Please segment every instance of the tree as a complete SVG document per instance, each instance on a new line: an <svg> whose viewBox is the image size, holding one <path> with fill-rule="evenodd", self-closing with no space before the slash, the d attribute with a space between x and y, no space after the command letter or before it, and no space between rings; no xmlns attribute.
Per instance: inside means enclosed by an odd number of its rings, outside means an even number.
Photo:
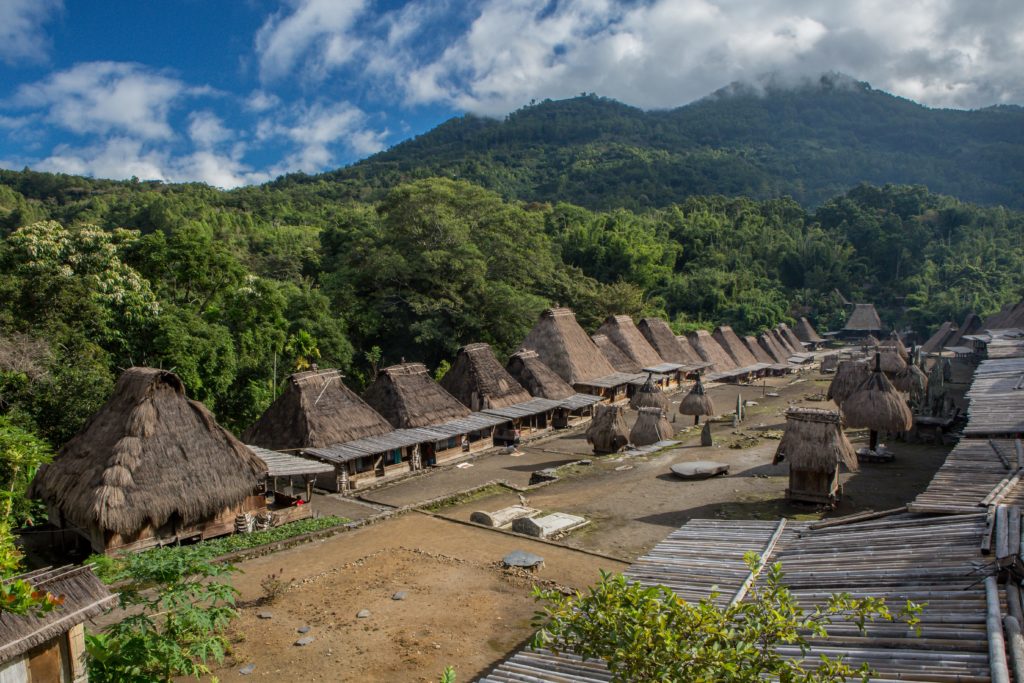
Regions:
<svg viewBox="0 0 1024 683"><path fill-rule="evenodd" d="M848 594L834 594L823 604L807 610L800 606L784 584L781 565L777 563L764 567L765 586L752 585L745 600L721 608L714 603L717 592L695 604L688 603L663 586L649 587L629 582L622 576L602 572L600 582L586 593L567 596L556 590L534 589L534 596L545 604L534 619L538 629L532 646L574 652L586 659L604 659L616 682L639 681L664 681L753 683L765 680L814 683L843 681L857 673L865 680L870 673L866 665L855 671L840 658L821 657L816 666L778 654L778 645L795 645L806 653L810 637L827 638L827 626L837 620L851 619L862 631L867 621L904 619L916 627L921 606L910 602L894 616L881 598L855 598ZM759 557L751 552L744 557L752 572L759 568Z"/></svg>

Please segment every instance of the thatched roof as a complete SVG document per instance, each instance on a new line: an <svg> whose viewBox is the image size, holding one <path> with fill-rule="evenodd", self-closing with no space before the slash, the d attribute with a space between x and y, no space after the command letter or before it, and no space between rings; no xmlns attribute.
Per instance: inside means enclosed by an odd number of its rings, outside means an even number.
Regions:
<svg viewBox="0 0 1024 683"><path fill-rule="evenodd" d="M773 458L773 464L777 464L783 460L788 460L791 470L827 473L833 472L838 464L843 464L851 471L858 471L858 460L855 452L842 430L839 412L810 408L790 408L786 413L787 420L785 430Z"/></svg>
<svg viewBox="0 0 1024 683"><path fill-rule="evenodd" d="M380 371L377 378L366 390L363 395L364 400L387 420L395 429L425 427L468 416L472 412L435 382L422 363L406 363L389 367Z"/></svg>
<svg viewBox="0 0 1024 683"><path fill-rule="evenodd" d="M698 330L687 334L687 337L691 345L699 355L703 361L711 364L710 368L711 372L722 372L737 368L736 363L707 330Z"/></svg>
<svg viewBox="0 0 1024 683"><path fill-rule="evenodd" d="M712 336L717 343L725 350L737 367L747 367L756 364L758 360L743 343L730 326L722 325L715 328Z"/></svg>
<svg viewBox="0 0 1024 683"><path fill-rule="evenodd" d="M296 373L290 376L284 391L263 414L242 436L243 442L272 450L288 450L304 448L319 448L363 438L383 435L393 430L392 426L343 383L341 374L336 370L319 370Z"/></svg>
<svg viewBox="0 0 1024 683"><path fill-rule="evenodd" d="M893 375L905 369L907 364L895 348L890 346L879 346L878 351L880 355L881 365L882 371L889 375Z"/></svg>
<svg viewBox="0 0 1024 683"><path fill-rule="evenodd" d="M890 334L885 344L883 344L896 350L896 351L904 361L909 360L910 355L908 350L897 332L894 329Z"/></svg>
<svg viewBox="0 0 1024 683"><path fill-rule="evenodd" d="M881 331L882 325L877 312L872 304L856 304L843 329L848 332L876 332Z"/></svg>
<svg viewBox="0 0 1024 683"><path fill-rule="evenodd" d="M657 407L644 407L639 409L637 418L629 435L630 442L635 446L644 446L649 445L672 438L674 431L663 410Z"/></svg>
<svg viewBox="0 0 1024 683"><path fill-rule="evenodd" d="M777 327L767 331L767 334L775 341L778 346L786 355L787 359L797 353L801 353L803 351L802 346L799 350L793 349L790 343Z"/></svg>
<svg viewBox="0 0 1024 683"><path fill-rule="evenodd" d="M629 315L614 315L607 318L597 331L597 334L603 334L632 360L642 368L655 366L666 362L650 344L636 326Z"/></svg>
<svg viewBox="0 0 1024 683"><path fill-rule="evenodd" d="M801 353L806 350L798 336L784 323L779 323L776 328L780 335L786 342L789 347L796 353Z"/></svg>
<svg viewBox="0 0 1024 683"><path fill-rule="evenodd" d="M758 335L758 343L767 354L770 355L775 363L787 363L788 359L791 355L786 349L781 346L776 338L768 330Z"/></svg>
<svg viewBox="0 0 1024 683"><path fill-rule="evenodd" d="M691 345L687 335L676 335L677 342L687 355L693 359L693 364L698 365L702 365L704 362L695 348Z"/></svg>
<svg viewBox="0 0 1024 683"><path fill-rule="evenodd" d="M918 367L912 363L908 363L904 369L894 374L892 381L894 386L900 391L908 394L913 397L918 398L922 397L926 394L928 386L928 376Z"/></svg>
<svg viewBox="0 0 1024 683"><path fill-rule="evenodd" d="M810 343L821 343L825 341L817 332L806 317L801 317L798 321L795 327L794 332L796 336L801 342Z"/></svg>
<svg viewBox="0 0 1024 683"><path fill-rule="evenodd" d="M666 321L658 318L643 318L638 325L639 331L660 356L667 362L688 365L698 364L702 362L700 358L687 342L683 344L674 334Z"/></svg>
<svg viewBox="0 0 1024 683"><path fill-rule="evenodd" d="M955 323L946 320L936 331L921 347L922 353L940 353L945 347L955 345L950 342L956 335L958 329Z"/></svg>
<svg viewBox="0 0 1024 683"><path fill-rule="evenodd" d="M472 411L479 411L490 408L500 408L529 401L531 396L499 363L489 345L484 343L477 343L464 346L458 352L454 362L441 381L441 386Z"/></svg>
<svg viewBox="0 0 1024 683"><path fill-rule="evenodd" d="M868 428L874 431L901 432L910 429L913 424L913 416L906 402L881 370L877 369L878 361L876 355L876 368L856 391L843 402L842 409L847 425L854 427Z"/></svg>
<svg viewBox="0 0 1024 683"><path fill-rule="evenodd" d="M773 364L777 362L758 342L754 336L747 336L743 338L744 344L754 357L758 363L764 363Z"/></svg>
<svg viewBox="0 0 1024 683"><path fill-rule="evenodd" d="M628 445L628 433L622 407L617 405L597 404L595 408L593 419L586 431L586 441L593 446L594 451L608 453L617 452Z"/></svg>
<svg viewBox="0 0 1024 683"><path fill-rule="evenodd" d="M53 610L41 616L29 615L15 615L7 611L0 612L0 664L8 662L36 647L45 643L67 632L73 627L102 614L107 608L116 605L117 599L93 572L91 566L76 566L68 565L57 569L47 568L13 577L5 581L23 580L30 584L35 590L48 593L62 600L61 604Z"/></svg>
<svg viewBox="0 0 1024 683"><path fill-rule="evenodd" d="M536 351L541 360L568 384L574 385L610 375L616 372L583 329L578 324L572 311L566 308L557 308L544 311L533 328L524 340L521 347Z"/></svg>
<svg viewBox="0 0 1024 683"><path fill-rule="evenodd" d="M637 410L647 407L655 407L668 413L670 402L668 398L657 384L653 382L650 373L642 386L636 391L630 401L630 407Z"/></svg>
<svg viewBox="0 0 1024 683"><path fill-rule="evenodd" d="M827 392L827 398L841 406L844 401L855 392L862 383L867 379L870 372L869 366L865 361L841 360L832 379Z"/></svg>
<svg viewBox="0 0 1024 683"><path fill-rule="evenodd" d="M176 514L184 525L197 523L241 502L255 491L267 471L262 462L227 430L218 425L205 406L186 397L182 381L171 372L149 368L130 368L119 377L113 395L73 438L60 451L53 462L40 468L29 493L58 508L65 519L82 528L96 527L126 535L134 534L149 524L159 527Z"/></svg>
<svg viewBox="0 0 1024 683"><path fill-rule="evenodd" d="M611 365L617 372L638 374L642 368L641 364L635 361L628 356L604 334L595 334L590 337L604 356Z"/></svg>
<svg viewBox="0 0 1024 683"><path fill-rule="evenodd" d="M679 410L680 414L697 416L704 415L715 415L715 409L712 400L706 393L704 386L699 377L694 385L685 397L680 401Z"/></svg>
<svg viewBox="0 0 1024 683"><path fill-rule="evenodd" d="M867 334L861 341L861 345L866 348L872 348L880 346L880 341L873 334Z"/></svg>
<svg viewBox="0 0 1024 683"><path fill-rule="evenodd" d="M964 335L971 335L976 334L984 329L1000 329L998 328L984 326L979 316L972 312L966 315L964 321L958 327L956 331L951 337L947 346L955 346L962 345ZM1008 327L1020 327L1017 325L1012 325Z"/></svg>
<svg viewBox="0 0 1024 683"><path fill-rule="evenodd" d="M506 366L506 370L534 397L556 400L566 399L576 393L574 389L542 362L535 351L525 349L519 351L511 356Z"/></svg>

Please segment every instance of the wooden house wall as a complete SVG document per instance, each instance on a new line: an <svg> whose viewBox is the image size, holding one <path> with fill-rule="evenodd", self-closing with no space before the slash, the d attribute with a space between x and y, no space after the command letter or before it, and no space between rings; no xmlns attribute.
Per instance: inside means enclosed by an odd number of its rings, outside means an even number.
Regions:
<svg viewBox="0 0 1024 683"><path fill-rule="evenodd" d="M831 503L838 499L840 491L838 475L839 469L838 464L833 472L818 472L790 469L788 495L791 500L826 504Z"/></svg>

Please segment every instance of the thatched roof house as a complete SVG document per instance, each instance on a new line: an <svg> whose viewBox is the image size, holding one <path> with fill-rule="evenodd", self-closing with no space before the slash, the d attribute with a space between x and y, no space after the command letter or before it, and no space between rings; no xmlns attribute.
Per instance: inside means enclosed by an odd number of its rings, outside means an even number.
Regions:
<svg viewBox="0 0 1024 683"><path fill-rule="evenodd" d="M799 349L793 349L788 339L781 332L778 328L774 328L767 331L767 333L783 351L787 355L787 359L792 356L803 351L802 347Z"/></svg>
<svg viewBox="0 0 1024 683"><path fill-rule="evenodd" d="M666 362L650 344L635 325L631 317L627 315L614 315L608 317L597 331L597 334L603 334L632 360L642 368L656 366Z"/></svg>
<svg viewBox="0 0 1024 683"><path fill-rule="evenodd" d="M393 430L392 426L343 383L340 371L329 369L300 372L290 376L284 391L252 426L242 436L244 442L272 450L290 450L304 448L318 448L368 437L383 435Z"/></svg>
<svg viewBox="0 0 1024 683"><path fill-rule="evenodd" d="M689 342L704 362L710 363L710 370L714 372L723 372L737 368L736 363L707 330L697 330L687 335Z"/></svg>
<svg viewBox="0 0 1024 683"><path fill-rule="evenodd" d="M366 390L363 395L364 400L396 429L416 428L439 424L470 415L471 411L434 381L422 363L406 363L387 367L380 371L377 378Z"/></svg>
<svg viewBox="0 0 1024 683"><path fill-rule="evenodd" d="M778 332L786 342L788 347L792 349L796 353L801 353L805 351L805 348L797 335L784 323L779 323L776 328Z"/></svg>
<svg viewBox="0 0 1024 683"><path fill-rule="evenodd" d="M758 363L763 363L774 364L778 362L760 345L754 336L747 336L743 338L744 344L754 357Z"/></svg>
<svg viewBox="0 0 1024 683"><path fill-rule="evenodd" d="M717 343L725 350L737 367L748 367L754 365L759 362L743 343L730 326L722 325L715 328L712 336Z"/></svg>
<svg viewBox="0 0 1024 683"><path fill-rule="evenodd" d="M462 347L458 352L454 362L441 381L441 386L472 411L479 411L491 408L501 408L529 401L532 397L499 363L489 345L484 343L474 343Z"/></svg>
<svg viewBox="0 0 1024 683"><path fill-rule="evenodd" d="M629 436L630 443L636 446L644 446L653 444L673 438L674 431L663 410L657 407L643 407L638 410L638 415Z"/></svg>
<svg viewBox="0 0 1024 683"><path fill-rule="evenodd" d="M870 432L870 450L876 450L878 431L896 433L909 430L913 424L913 416L906 402L882 371L880 359L876 353L875 368L857 390L842 403L842 411L847 425L851 427L869 428Z"/></svg>
<svg viewBox="0 0 1024 683"><path fill-rule="evenodd" d="M536 351L542 362L571 386L611 375L616 372L584 330L579 326L572 311L567 308L555 308L544 311L533 328L526 337L521 346Z"/></svg>
<svg viewBox="0 0 1024 683"><path fill-rule="evenodd" d="M642 386L636 391L630 400L630 407L637 410L647 407L655 407L667 413L670 408L670 401L658 384L654 382L650 373Z"/></svg>
<svg viewBox="0 0 1024 683"><path fill-rule="evenodd" d="M508 373L514 378L534 397L556 400L561 400L570 397L576 393L574 389L541 361L537 352L527 349L519 351L511 356L506 366Z"/></svg>
<svg viewBox="0 0 1024 683"><path fill-rule="evenodd" d="M775 363L787 363L791 354L783 347L779 343L777 339L768 331L758 334L758 343L767 354L770 355Z"/></svg>
<svg viewBox="0 0 1024 683"><path fill-rule="evenodd" d="M855 304L854 309L848 319L842 331L844 337L861 337L867 334L872 334L876 336L882 331L882 324L875 308L872 304Z"/></svg>
<svg viewBox="0 0 1024 683"><path fill-rule="evenodd" d="M594 453L616 453L628 445L628 432L622 407L618 405L596 405L593 419L586 431L586 441L593 446Z"/></svg>
<svg viewBox="0 0 1024 683"><path fill-rule="evenodd" d="M857 455L842 430L839 412L808 408L793 408L786 412L786 427L773 459L773 465L785 460L789 463L789 487L786 494L790 499L816 503L834 504L838 498L841 488L838 481L839 465L844 465L851 471L858 471Z"/></svg>
<svg viewBox="0 0 1024 683"><path fill-rule="evenodd" d="M958 328L956 324L950 321L946 321L935 332L921 347L922 354L939 353L946 347L955 345L951 342L957 335Z"/></svg>
<svg viewBox="0 0 1024 683"><path fill-rule="evenodd" d="M869 376L870 372L869 366L865 361L857 360L840 360L835 373L832 379L826 394L828 399L834 401L837 405L841 406L845 400L851 396Z"/></svg>
<svg viewBox="0 0 1024 683"><path fill-rule="evenodd" d="M826 341L817 332L806 317L801 317L798 321L795 327L794 332L796 336L801 342L814 345L822 343Z"/></svg>
<svg viewBox="0 0 1024 683"><path fill-rule="evenodd" d="M642 368L641 364L633 360L604 334L595 334L590 337L604 356L614 369L618 372L635 374L640 372Z"/></svg>
<svg viewBox="0 0 1024 683"><path fill-rule="evenodd" d="M985 329L1000 329L998 328L984 326L979 316L973 312L967 314L964 320L958 327L955 333L951 337L947 346L957 346L964 345L963 337L966 335L973 335L978 333ZM1018 327L1016 324L1008 327Z"/></svg>
<svg viewBox="0 0 1024 683"><path fill-rule="evenodd" d="M118 380L113 395L59 453L52 463L40 467L29 494L45 501L51 510L50 520L59 526L71 526L88 532L94 548L101 551L129 545L144 547L150 539L178 537L187 530L228 513L233 525L234 511L241 510L263 481L266 467L246 446L218 424L203 404L187 399L182 381L172 373L157 369L135 367L124 372Z"/></svg>
<svg viewBox="0 0 1024 683"><path fill-rule="evenodd" d="M643 318L637 328L648 342L666 362L687 365L693 365L702 363L701 357L692 349L685 337L677 337L673 332L666 321L658 318Z"/></svg>

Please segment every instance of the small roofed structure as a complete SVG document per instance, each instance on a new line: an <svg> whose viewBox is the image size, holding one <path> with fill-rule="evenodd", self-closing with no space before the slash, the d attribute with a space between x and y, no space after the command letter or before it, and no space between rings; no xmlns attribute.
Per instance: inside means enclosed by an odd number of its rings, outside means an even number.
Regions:
<svg viewBox="0 0 1024 683"><path fill-rule="evenodd" d="M852 395L868 377L870 373L870 369L866 361L860 360L840 360L826 394L827 398L841 407L844 401Z"/></svg>
<svg viewBox="0 0 1024 683"><path fill-rule="evenodd" d="M243 433L242 441L271 450L291 450L305 448L317 448L373 436L380 436L393 430L392 426L356 394L344 385L341 372L331 369L301 372L291 375L283 392L267 409L259 419Z"/></svg>
<svg viewBox="0 0 1024 683"><path fill-rule="evenodd" d="M857 455L842 430L839 412L810 408L792 408L786 411L786 427L773 459L773 465L786 460L789 465L789 486L786 492L790 500L829 505L834 505L840 497L842 488L839 482L839 466L844 465L851 471L858 471Z"/></svg>
<svg viewBox="0 0 1024 683"><path fill-rule="evenodd" d="M641 364L632 359L604 334L595 334L590 337L616 372L634 374L640 373L642 368Z"/></svg>
<svg viewBox="0 0 1024 683"><path fill-rule="evenodd" d="M894 433L905 432L913 427L913 416L905 400L886 377L881 368L880 354L876 354L874 368L867 379L842 404L841 409L847 425L856 428L866 428L870 430L870 451L876 451L879 431Z"/></svg>
<svg viewBox="0 0 1024 683"><path fill-rule="evenodd" d="M779 323L776 328L780 335L786 342L789 347L796 353L801 353L805 351L803 343L788 325L784 323Z"/></svg>
<svg viewBox="0 0 1024 683"><path fill-rule="evenodd" d="M899 335L895 330L893 330L884 344L879 344L889 348L894 349L904 361L909 360L910 356L909 352Z"/></svg>
<svg viewBox="0 0 1024 683"><path fill-rule="evenodd" d="M1007 326L990 326L984 325L980 317L976 313L972 312L966 315L963 321L949 340L946 346L955 346L964 344L964 336L974 335L985 329L1005 329L1008 327L1019 327L1015 325Z"/></svg>
<svg viewBox="0 0 1024 683"><path fill-rule="evenodd" d="M603 334L628 357L642 368L654 366L664 363L665 361L646 339L628 315L614 315L608 317L597 331L597 334Z"/></svg>
<svg viewBox="0 0 1024 683"><path fill-rule="evenodd" d="M715 409L711 398L707 395L704 387L699 377L698 377L694 385L688 393L681 401L679 407L679 413L685 415L690 415L694 416L694 425L699 424L700 415L709 416L715 414Z"/></svg>
<svg viewBox="0 0 1024 683"><path fill-rule="evenodd" d="M534 350L545 364L568 384L572 386L611 375L616 372L588 335L577 322L574 314L569 308L553 308L544 311L521 345L521 347Z"/></svg>
<svg viewBox="0 0 1024 683"><path fill-rule="evenodd" d="M804 344L809 346L813 349L817 348L826 341L817 332L810 322L806 317L800 317L794 329L795 336Z"/></svg>
<svg viewBox="0 0 1024 683"><path fill-rule="evenodd" d="M534 397L556 400L566 399L576 393L574 389L542 361L536 351L524 349L512 355L507 363L506 368L510 375Z"/></svg>
<svg viewBox="0 0 1024 683"><path fill-rule="evenodd" d="M637 326L640 332L648 342L666 362L690 366L702 363L702 360L685 339L676 336L666 321L659 318L643 318Z"/></svg>
<svg viewBox="0 0 1024 683"><path fill-rule="evenodd" d="M380 371L377 378L365 391L363 397L367 404L379 413L396 429L425 427L468 416L472 412L445 390L429 375L425 365L421 363L406 363L387 367Z"/></svg>
<svg viewBox="0 0 1024 683"><path fill-rule="evenodd" d="M896 348L891 346L878 346L877 353L880 357L881 370L891 378L905 369L907 365L906 361L900 354Z"/></svg>
<svg viewBox="0 0 1024 683"><path fill-rule="evenodd" d="M951 321L946 321L921 346L921 353L928 354L941 353L944 348L951 345L951 340L957 336L957 325Z"/></svg>
<svg viewBox="0 0 1024 683"><path fill-rule="evenodd" d="M621 405L596 405L594 412L594 417L586 431L586 441L592 445L594 453L612 453L619 452L629 444L628 431Z"/></svg>
<svg viewBox="0 0 1024 683"><path fill-rule="evenodd" d="M57 568L45 568L14 577L8 580L23 580L41 593L48 593L61 601L53 610L41 615L30 614L16 615L8 611L0 612L0 681L13 683L31 681L84 683L88 678L84 623L104 613L108 608L116 606L117 600L94 573L91 566L68 566Z"/></svg>
<svg viewBox="0 0 1024 683"><path fill-rule="evenodd" d="M454 362L439 384L443 388L472 411L479 411L491 408L502 408L517 404L528 402L531 396L499 363L489 345L485 343L474 343L462 347L458 352Z"/></svg>
<svg viewBox="0 0 1024 683"><path fill-rule="evenodd" d="M47 503L51 524L72 529L88 538L95 552L108 553L118 550L135 550L195 538L207 538L233 532L237 514L265 511L265 498L259 493L267 467L242 443L216 422L205 406L186 397L184 384L174 373L151 368L134 367L122 373L109 400L60 451L52 463L40 467L28 494Z"/></svg>
<svg viewBox="0 0 1024 683"><path fill-rule="evenodd" d="M687 334L691 346L699 355L703 361L710 364L709 369L713 372L722 373L736 368L737 364L707 330L697 330Z"/></svg>
<svg viewBox="0 0 1024 683"><path fill-rule="evenodd" d="M896 373L892 379L893 385L900 391L909 395L914 400L919 401L927 394L928 380L928 376L916 365L912 363L907 363L904 369Z"/></svg>
<svg viewBox="0 0 1024 683"><path fill-rule="evenodd" d="M670 407L670 402L668 398L657 383L653 381L651 374L650 373L644 383L634 394L630 401L630 407L637 410L644 408L654 407L667 412Z"/></svg>
<svg viewBox="0 0 1024 683"><path fill-rule="evenodd" d="M867 335L873 335L877 337L882 332L882 325L878 314L873 304L855 304L853 310L840 334L843 338L850 339L862 338Z"/></svg>
<svg viewBox="0 0 1024 683"><path fill-rule="evenodd" d="M748 367L754 365L759 362L756 358L743 343L730 326L724 325L717 326L712 335L715 341L725 350L737 367Z"/></svg>
<svg viewBox="0 0 1024 683"><path fill-rule="evenodd" d="M630 443L637 447L651 445L669 439L674 435L674 431L666 416L665 411L658 407L643 407L638 410L638 415L629 436Z"/></svg>

